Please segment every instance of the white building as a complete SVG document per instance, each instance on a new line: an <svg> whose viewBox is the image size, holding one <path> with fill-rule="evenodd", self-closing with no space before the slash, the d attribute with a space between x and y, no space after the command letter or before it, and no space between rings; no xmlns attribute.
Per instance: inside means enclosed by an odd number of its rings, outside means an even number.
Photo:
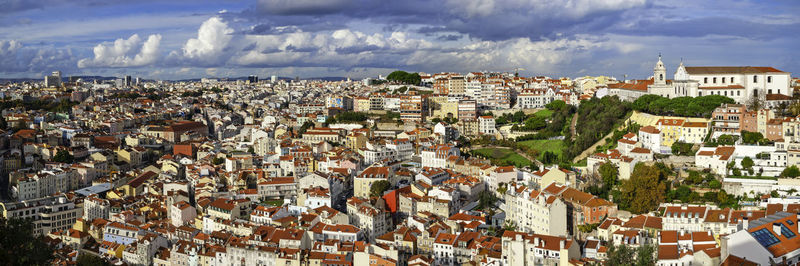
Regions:
<svg viewBox="0 0 800 266"><path fill-rule="evenodd" d="M483 134L494 135L496 132L495 119L491 116L481 116L478 118L479 124L479 133Z"/></svg>

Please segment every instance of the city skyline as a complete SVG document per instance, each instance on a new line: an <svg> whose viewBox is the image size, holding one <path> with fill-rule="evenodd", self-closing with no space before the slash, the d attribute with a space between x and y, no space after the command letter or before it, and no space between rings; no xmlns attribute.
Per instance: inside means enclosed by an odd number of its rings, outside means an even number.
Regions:
<svg viewBox="0 0 800 266"><path fill-rule="evenodd" d="M642 0L594 1L459 1L386 3L344 0L314 1L261 0L257 1L174 1L167 3L147 0L129 4L125 1L1 1L0 30L0 78L38 78L57 69L66 75L133 76L156 79L263 76L308 77L334 76L360 78L387 74L395 69L430 72L507 71L522 68L521 74L562 76L605 75L635 78L647 78L658 53L662 53L670 78L681 58L686 65L701 66L741 65L770 66L792 73L800 72L797 62L800 55L794 48L799 21L792 14L799 10L788 1L753 2L747 1L696 3L689 1L654 2Z"/></svg>

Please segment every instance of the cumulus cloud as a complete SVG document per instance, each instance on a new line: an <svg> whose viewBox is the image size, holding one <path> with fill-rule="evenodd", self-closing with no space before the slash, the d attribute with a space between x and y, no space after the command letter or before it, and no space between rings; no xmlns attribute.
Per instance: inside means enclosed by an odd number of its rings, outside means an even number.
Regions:
<svg viewBox="0 0 800 266"><path fill-rule="evenodd" d="M154 64L159 58L159 47L162 36L158 34L150 35L145 42L136 34L134 34L127 39L118 39L112 43L101 43L93 48L94 57L81 59L77 64L79 68L96 67L139 67Z"/></svg>
<svg viewBox="0 0 800 266"><path fill-rule="evenodd" d="M218 17L213 17L203 22L199 29L197 38L190 39L186 42L181 51L171 52L170 57L184 63L196 63L204 65L212 65L221 63L225 61L228 54L228 46L233 38L234 30L228 26L228 24Z"/></svg>
<svg viewBox="0 0 800 266"><path fill-rule="evenodd" d="M39 73L56 70L65 70L74 68L76 60L70 49L60 49L48 46L36 47L28 47L16 40L0 40L0 73L8 74L13 73Z"/></svg>

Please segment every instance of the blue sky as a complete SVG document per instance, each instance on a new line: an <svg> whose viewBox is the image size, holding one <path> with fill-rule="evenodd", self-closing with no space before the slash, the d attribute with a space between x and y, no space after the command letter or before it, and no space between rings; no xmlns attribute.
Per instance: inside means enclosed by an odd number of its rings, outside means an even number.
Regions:
<svg viewBox="0 0 800 266"><path fill-rule="evenodd" d="M396 1L376 0L164 0L0 0L0 77L37 77L54 70L61 70L66 75L140 76L145 78L164 79L258 75L262 76L277 75L294 77L346 76L357 78L386 74L395 69L430 72L451 71L512 71L516 68L524 68L523 74L560 76L607 75L645 78L650 74L658 53L662 53L671 74L682 57L686 65L748 65L771 66L794 73L800 72L800 16L800 4L792 0L773 1L617 0L415 0Z"/></svg>

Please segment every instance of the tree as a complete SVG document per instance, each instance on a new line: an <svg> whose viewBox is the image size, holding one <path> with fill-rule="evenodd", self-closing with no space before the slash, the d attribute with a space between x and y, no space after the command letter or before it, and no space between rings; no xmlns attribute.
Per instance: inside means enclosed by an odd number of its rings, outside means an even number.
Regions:
<svg viewBox="0 0 800 266"><path fill-rule="evenodd" d="M703 182L703 178L700 174L700 173L695 171L691 171L688 178L686 179L686 183L689 184L699 184Z"/></svg>
<svg viewBox="0 0 800 266"><path fill-rule="evenodd" d="M690 188L688 186L682 185L672 193L674 198L686 203L690 202L690 196L692 192Z"/></svg>
<svg viewBox="0 0 800 266"><path fill-rule="evenodd" d="M43 241L43 237L33 235L33 224L30 220L13 218L9 220L0 218L0 247L3 247L3 255L0 255L0 265L50 265L50 261L53 259L53 249Z"/></svg>
<svg viewBox="0 0 800 266"><path fill-rule="evenodd" d="M754 132L742 131L742 141L747 144L757 144L764 138L762 134L758 132Z"/></svg>
<svg viewBox="0 0 800 266"><path fill-rule="evenodd" d="M254 152L254 148L253 146L249 146L247 151L248 153L253 154Z"/></svg>
<svg viewBox="0 0 800 266"><path fill-rule="evenodd" d="M635 167L630 179L622 183L620 190L620 205L628 208L626 209L634 213L643 213L655 209L659 204L663 202L666 189L666 185L663 181L665 178L665 173L656 166L650 166L640 163Z"/></svg>
<svg viewBox="0 0 800 266"><path fill-rule="evenodd" d="M741 163L740 163L743 169L747 169L752 174L753 170L754 162L750 157L747 156L742 159Z"/></svg>
<svg viewBox="0 0 800 266"><path fill-rule="evenodd" d="M780 197L780 193L779 195L778 191L774 190L770 192L770 196L774 198Z"/></svg>
<svg viewBox="0 0 800 266"><path fill-rule="evenodd" d="M217 165L219 165L225 162L225 158L220 157L216 157L212 159L212 164Z"/></svg>
<svg viewBox="0 0 800 266"><path fill-rule="evenodd" d="M635 265L640 266L650 266L656 264L655 257L656 259L656 251L654 245L646 244L641 246L637 248L636 263Z"/></svg>
<svg viewBox="0 0 800 266"><path fill-rule="evenodd" d="M788 177L795 178L799 176L800 176L800 170L797 166L793 165L786 168L782 171L780 175L783 177Z"/></svg>
<svg viewBox="0 0 800 266"><path fill-rule="evenodd" d="M717 180L713 180L709 182L709 188L714 189L720 189L721 187L721 183Z"/></svg>
<svg viewBox="0 0 800 266"><path fill-rule="evenodd" d="M59 150L53 158L53 161L57 162L66 163L73 163L74 157L66 150Z"/></svg>
<svg viewBox="0 0 800 266"><path fill-rule="evenodd" d="M81 253L78 257L76 262L78 266L99 266L112 265L103 259L97 256L87 253Z"/></svg>
<svg viewBox="0 0 800 266"><path fill-rule="evenodd" d="M619 173L618 168L613 164L609 163L605 163L599 167L598 171L602 179L604 188L609 190L617 184Z"/></svg>
<svg viewBox="0 0 800 266"><path fill-rule="evenodd" d="M477 209L484 210L488 208L492 208L497 200L498 200L494 193L488 191L484 191L479 194L479 198L478 202Z"/></svg>
<svg viewBox="0 0 800 266"><path fill-rule="evenodd" d="M303 134L309 129L314 126L314 123L310 121L305 121L307 122L303 123L298 131L298 134L302 135Z"/></svg>
<svg viewBox="0 0 800 266"><path fill-rule="evenodd" d="M410 73L403 71L399 71L399 70L391 73L385 78L390 81L400 82L406 84L412 85L416 85L420 84L421 80L421 78L418 73Z"/></svg>
<svg viewBox="0 0 800 266"><path fill-rule="evenodd" d="M607 252L607 265L634 265L635 250L626 245L621 245L617 246L611 245Z"/></svg>
<svg viewBox="0 0 800 266"><path fill-rule="evenodd" d="M373 183L372 184L370 188L370 196L373 197L379 197L383 196L383 193L389 189L390 189L391 185L388 181L384 180L380 180Z"/></svg>
<svg viewBox="0 0 800 266"><path fill-rule="evenodd" d="M683 141L676 141L671 147L672 153L676 155L687 156L692 155L692 144L681 142Z"/></svg>
<svg viewBox="0 0 800 266"><path fill-rule="evenodd" d="M555 100L545 105L546 108L553 111L560 110L566 107L566 103L564 101L560 100Z"/></svg>

